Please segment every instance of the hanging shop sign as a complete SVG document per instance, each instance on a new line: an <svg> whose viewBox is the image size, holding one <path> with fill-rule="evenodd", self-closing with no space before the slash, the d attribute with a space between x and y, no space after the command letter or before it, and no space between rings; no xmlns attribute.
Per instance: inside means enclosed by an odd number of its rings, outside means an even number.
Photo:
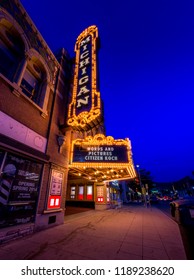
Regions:
<svg viewBox="0 0 194 280"><path fill-rule="evenodd" d="M90 26L81 33L77 39L75 46L76 58L74 75L74 79L72 100L69 106L68 117L68 125L72 126L76 128L86 130L90 128L97 121L101 119L101 105L100 94L98 90L97 63L97 50L98 30L96 26Z"/></svg>

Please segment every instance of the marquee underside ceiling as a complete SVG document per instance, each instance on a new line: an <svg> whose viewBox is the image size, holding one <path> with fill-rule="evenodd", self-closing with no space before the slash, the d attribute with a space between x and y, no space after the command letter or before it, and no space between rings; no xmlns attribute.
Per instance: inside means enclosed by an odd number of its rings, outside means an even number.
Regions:
<svg viewBox="0 0 194 280"><path fill-rule="evenodd" d="M118 180L132 179L136 177L136 174L134 169L132 165L127 165L117 166L109 164L110 165L102 166L94 166L96 165L90 166L77 166L69 165L69 179L72 180L80 179L82 178L90 181L97 182L113 181Z"/></svg>

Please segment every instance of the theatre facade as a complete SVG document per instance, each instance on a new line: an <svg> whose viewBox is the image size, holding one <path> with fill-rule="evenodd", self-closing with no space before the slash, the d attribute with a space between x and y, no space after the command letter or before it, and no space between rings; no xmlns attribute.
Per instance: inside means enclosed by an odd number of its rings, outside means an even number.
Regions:
<svg viewBox="0 0 194 280"><path fill-rule="evenodd" d="M129 139L115 139L110 136L106 136L103 111L103 103L100 96L98 70L98 55L99 43L98 30L96 26L91 26L85 29L78 37L75 44L75 59L70 57L65 48L54 54L26 12L19 0L1 1L0 12L0 173L0 243L38 230L64 223L66 207L71 206L82 206L97 209L105 209L118 202L119 196L119 183L137 176L133 165L131 144Z"/></svg>
<svg viewBox="0 0 194 280"><path fill-rule="evenodd" d="M82 137L77 136L72 138L70 150L68 183L67 192L66 205L92 207L96 209L105 209L113 204L117 204L119 199L119 184L115 182L126 180L136 176L133 164L131 146L129 139L122 139L116 140L110 136L106 136L105 132L103 110L103 104L100 96L98 74L98 50L99 45L98 30L96 26L90 26L81 33L78 37L75 46L75 54L76 52L75 63L72 96L68 109L68 118L67 122L69 127L74 131L80 131Z"/></svg>
<svg viewBox="0 0 194 280"><path fill-rule="evenodd" d="M80 205L89 206L99 210L104 209L118 205L120 199L120 188L118 182L134 178L135 174L131 154L131 145L129 139L122 139L116 140L112 137L101 134L97 134L93 137L89 136L83 139L75 139L72 143L72 151L69 166L69 175L66 204L69 205Z"/></svg>

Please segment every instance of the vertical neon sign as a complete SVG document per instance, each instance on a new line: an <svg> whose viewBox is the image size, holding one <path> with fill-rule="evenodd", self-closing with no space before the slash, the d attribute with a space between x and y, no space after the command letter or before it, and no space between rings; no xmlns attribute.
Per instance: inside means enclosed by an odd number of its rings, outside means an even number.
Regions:
<svg viewBox="0 0 194 280"><path fill-rule="evenodd" d="M72 100L69 106L68 117L68 125L72 126L75 128L86 130L93 126L93 122L101 118L101 105L100 94L97 88L97 48L98 30L96 26L90 26L81 33L78 37L75 46L76 57L74 75L74 80L73 89Z"/></svg>

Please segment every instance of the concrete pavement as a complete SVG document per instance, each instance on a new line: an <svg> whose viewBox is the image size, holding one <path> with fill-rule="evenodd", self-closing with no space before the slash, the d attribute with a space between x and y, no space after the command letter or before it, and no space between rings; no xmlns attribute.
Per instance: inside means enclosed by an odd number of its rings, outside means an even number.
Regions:
<svg viewBox="0 0 194 280"><path fill-rule="evenodd" d="M183 244L177 223L170 218L158 209L153 207L147 209L142 205L128 205L118 209L112 209L101 211L92 210L82 213L66 216L64 224L25 237L5 244L0 245L0 259L3 260L186 260L186 256Z"/></svg>

